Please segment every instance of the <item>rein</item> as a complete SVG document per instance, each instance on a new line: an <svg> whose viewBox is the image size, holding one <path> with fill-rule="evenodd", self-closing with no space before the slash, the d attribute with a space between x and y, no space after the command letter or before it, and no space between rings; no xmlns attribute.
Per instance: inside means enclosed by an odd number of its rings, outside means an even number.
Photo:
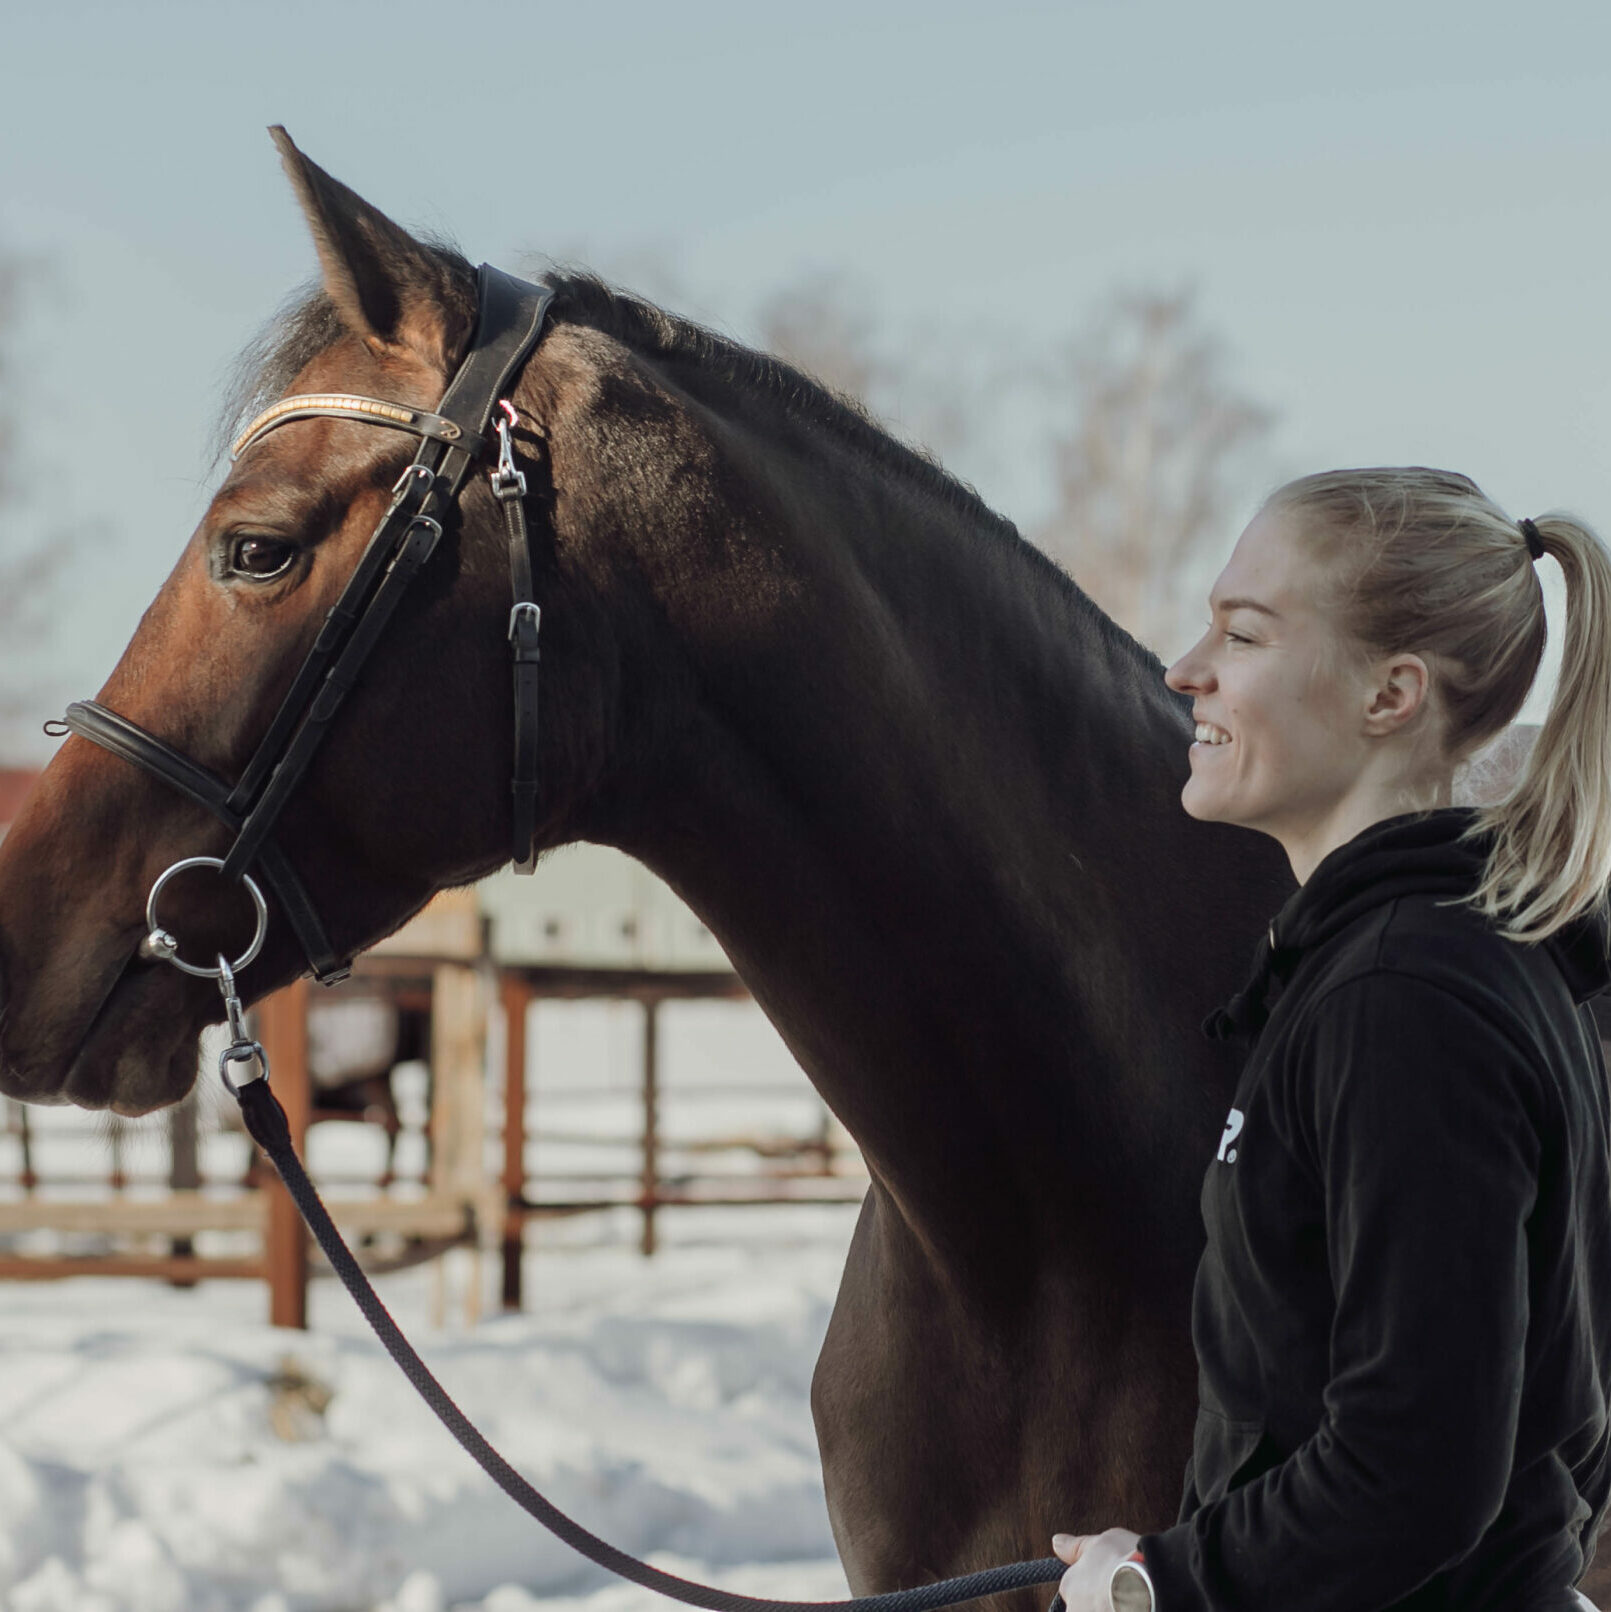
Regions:
<svg viewBox="0 0 1611 1612"><path fill-rule="evenodd" d="M1056 1556L1016 1563L900 1591L840 1601L794 1602L747 1596L700 1585L652 1567L591 1533L550 1502L487 1442L424 1364L379 1298L329 1216L295 1151L284 1111L270 1088L267 1054L249 1034L234 976L258 955L268 930L268 906L250 870L261 872L321 984L332 985L350 972L350 960L336 953L294 868L272 838L274 826L411 581L436 551L449 512L494 430L499 454L488 479L504 514L513 598L508 627L513 667L512 855L516 872L531 873L535 865L539 605L535 601L525 509L526 480L514 463L509 432L517 417L506 395L541 335L552 293L483 264L478 271L478 320L472 347L434 412L348 394L294 394L267 408L235 440L233 459L283 423L315 417L342 418L409 432L422 440L355 569L241 777L234 786L124 716L90 700L69 704L61 725L164 781L216 816L236 837L225 857L195 856L176 862L157 879L148 897L141 956L217 982L232 1040L219 1056L219 1077L238 1101L247 1130L273 1163L309 1229L381 1342L438 1418L505 1493L573 1550L622 1578L708 1612L926 1612L1057 1581L1066 1567ZM171 877L201 866L244 886L257 913L253 941L232 963L220 954L213 968L184 961L176 938L159 923L158 899Z"/></svg>
<svg viewBox="0 0 1611 1612"><path fill-rule="evenodd" d="M1054 1583L1067 1569L1056 1557L993 1568L911 1589L841 1601L797 1602L747 1596L692 1582L648 1565L592 1533L548 1500L485 1439L420 1358L374 1290L330 1218L295 1151L285 1114L270 1088L261 1048L253 1044L234 1060L226 1048L222 1060L260 1062L262 1074L243 1083L229 1083L225 1061L220 1068L238 1101L247 1130L271 1160L307 1225L373 1331L428 1406L470 1456L515 1503L576 1552L621 1578L709 1612L929 1612L1005 1592Z"/></svg>
<svg viewBox="0 0 1611 1612"><path fill-rule="evenodd" d="M657 1569L593 1534L546 1498L488 1442L421 1359L379 1297L337 1229L296 1153L285 1112L270 1087L268 1058L262 1045L249 1036L234 974L255 956L267 931L267 906L250 876L243 880L258 915L252 943L233 965L220 954L211 970L182 961L177 954L177 941L157 924L155 908L164 883L177 872L193 866L225 867L219 858L195 857L174 864L154 885L147 902L149 954L196 976L217 979L232 1040L217 1060L220 1079L238 1102L247 1131L273 1164L305 1223L376 1336L437 1418L507 1496L578 1554L621 1578L708 1612L933 1612L993 1595L1055 1583L1067 1569L1057 1557L1018 1562L899 1591L837 1601L790 1601L748 1596L697 1583ZM1064 1612L1061 1595L1054 1597L1047 1612ZM238 1064L251 1071L238 1080L230 1072Z"/></svg>

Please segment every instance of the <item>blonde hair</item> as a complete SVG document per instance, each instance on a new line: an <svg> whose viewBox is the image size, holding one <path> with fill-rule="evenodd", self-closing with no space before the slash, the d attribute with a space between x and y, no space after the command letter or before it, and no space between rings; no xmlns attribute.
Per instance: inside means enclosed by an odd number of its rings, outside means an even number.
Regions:
<svg viewBox="0 0 1611 1612"><path fill-rule="evenodd" d="M1421 654L1431 671L1434 719L1441 719L1444 757L1462 763L1514 721L1534 682L1547 638L1542 589L1520 527L1465 476L1420 466L1337 470L1301 478L1272 493L1265 507L1288 515L1319 571L1320 603L1343 638L1357 645L1362 661L1402 650ZM1513 940L1535 942L1606 902L1611 876L1611 554L1591 529L1569 516L1554 512L1533 521L1543 547L1565 574L1567 601L1561 671L1547 716L1518 783L1504 799L1480 808L1464 839L1493 836L1482 877L1468 901Z"/></svg>

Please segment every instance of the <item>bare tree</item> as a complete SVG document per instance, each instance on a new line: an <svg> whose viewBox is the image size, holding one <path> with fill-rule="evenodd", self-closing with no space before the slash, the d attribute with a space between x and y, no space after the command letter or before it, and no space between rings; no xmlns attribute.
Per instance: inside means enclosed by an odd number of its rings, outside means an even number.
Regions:
<svg viewBox="0 0 1611 1612"><path fill-rule="evenodd" d="M973 366L953 342L941 344L917 329L890 329L867 288L840 270L809 271L763 299L755 321L758 343L838 392L853 398L884 425L930 454L950 456L975 441L983 390Z"/></svg>
<svg viewBox="0 0 1611 1612"><path fill-rule="evenodd" d="M1116 294L1051 367L1051 381L1073 405L1073 424L1053 438L1056 508L1033 536L1104 610L1145 644L1159 645L1178 633L1182 585L1207 543L1227 543L1226 517L1246 488L1249 465L1274 420L1271 413L1237 393L1225 376L1220 347L1198 322L1190 292Z"/></svg>
<svg viewBox="0 0 1611 1612"><path fill-rule="evenodd" d="M9 354L9 341L15 321L20 292L21 270L15 261L0 254L0 504L8 501L13 489L9 472L14 448L14 424L10 403L11 364ZM4 609L6 600L0 597L0 609Z"/></svg>
<svg viewBox="0 0 1611 1612"><path fill-rule="evenodd" d="M13 347L19 307L30 267L19 258L0 254L0 761L19 746L20 730L38 720L39 687L28 666L28 652L43 640L49 627L51 602L73 546L62 534L47 530L26 516L24 490L15 478L14 358Z"/></svg>
<svg viewBox="0 0 1611 1612"><path fill-rule="evenodd" d="M759 344L837 391L851 396L876 413L880 400L898 380L898 367L878 351L877 322L870 297L841 271L815 271L771 293L761 304L757 319Z"/></svg>

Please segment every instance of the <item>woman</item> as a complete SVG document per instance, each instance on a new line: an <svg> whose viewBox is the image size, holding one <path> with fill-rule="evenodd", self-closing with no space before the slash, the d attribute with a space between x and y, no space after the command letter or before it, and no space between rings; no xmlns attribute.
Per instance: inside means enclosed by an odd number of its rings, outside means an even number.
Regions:
<svg viewBox="0 0 1611 1612"><path fill-rule="evenodd" d="M1611 557L1592 532L1566 517L1514 523L1463 476L1413 467L1308 476L1277 491L1243 534L1212 592L1209 632L1165 674L1169 688L1191 696L1197 726L1182 803L1193 817L1256 828L1284 845L1300 887L1271 925L1249 984L1204 1030L1248 1041L1248 1058L1202 1197L1207 1236L1192 1307L1201 1399L1179 1524L1159 1533L1056 1537L1068 1612L1154 1607L1160 1612L1367 1612L1371 1609L1569 1609L1611 1493L1611 1136L1603 1055L1585 999L1608 985L1606 893L1611 874ZM1521 782L1504 803L1480 810L1450 805L1455 769L1514 719L1534 681L1546 637L1535 559L1557 559L1568 585L1561 682Z"/></svg>

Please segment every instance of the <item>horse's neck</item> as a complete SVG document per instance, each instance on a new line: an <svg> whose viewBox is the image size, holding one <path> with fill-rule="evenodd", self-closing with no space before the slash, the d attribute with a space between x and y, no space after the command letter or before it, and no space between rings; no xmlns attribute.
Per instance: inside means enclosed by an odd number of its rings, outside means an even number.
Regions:
<svg viewBox="0 0 1611 1612"><path fill-rule="evenodd" d="M657 869L709 923L761 1004L913 1224L943 1241L986 1194L1035 1214L1025 1196L1053 1190L1065 1215L1130 1167L1124 1136L1158 1137L1126 1104L1175 1105L1188 1123L1221 1101L1201 1075L1197 1024L1239 977L1269 891L1212 864L1212 839L1179 808L1189 725L1161 685L1161 670L1033 554L965 508L882 484L866 467L849 464L786 501L788 524L756 533L735 510L721 547L757 566L741 590L711 564L708 535L692 540L699 553L656 561L677 585L660 600L687 676L679 708L656 716L673 740L605 833Z"/></svg>

